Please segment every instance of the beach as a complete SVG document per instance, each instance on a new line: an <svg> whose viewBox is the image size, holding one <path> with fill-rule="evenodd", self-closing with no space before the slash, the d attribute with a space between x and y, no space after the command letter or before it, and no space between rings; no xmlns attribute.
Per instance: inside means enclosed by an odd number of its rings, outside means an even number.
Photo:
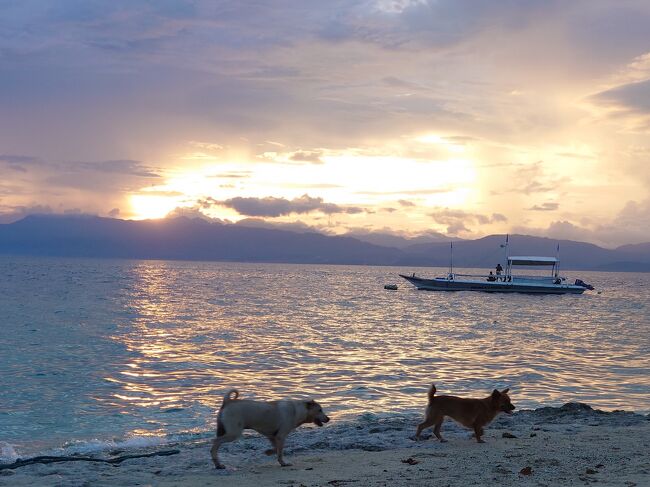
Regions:
<svg viewBox="0 0 650 487"><path fill-rule="evenodd" d="M273 457L264 456L267 441L252 433L222 449L222 460L228 468L218 471L212 467L209 454L210 437L189 442L165 445L156 450L175 448L178 454L127 460L117 466L85 462L69 462L46 465L32 465L0 471L0 485L93 486L101 485L202 486L214 485L243 486L257 485L318 486L487 485L581 485L650 486L650 416L621 411L603 412L580 403L570 403L558 408L549 407L520 411L511 416L501 415L486 431L485 444L477 444L468 431L447 420L443 426L444 444L432 439L429 431L425 432L423 441L415 442L412 437L418 418L414 416L375 417L364 423L343 423L322 428L300 428L289 437L285 457L293 466L281 468ZM123 452L106 452L106 457Z"/></svg>

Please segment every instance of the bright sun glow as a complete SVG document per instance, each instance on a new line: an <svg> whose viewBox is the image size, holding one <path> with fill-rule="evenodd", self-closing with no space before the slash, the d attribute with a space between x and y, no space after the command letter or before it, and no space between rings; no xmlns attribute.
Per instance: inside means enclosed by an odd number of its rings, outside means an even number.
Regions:
<svg viewBox="0 0 650 487"><path fill-rule="evenodd" d="M236 221L247 217L218 202L237 197L267 198L272 197L291 200L307 194L333 204L377 208L399 205L398 201L414 201L413 205L399 213L402 223L406 226L405 211L415 219L418 207L430 206L457 207L467 205L474 194L477 175L473 160L458 157L438 160L415 159L398 155L371 155L355 150L346 150L321 155L322 164L294 164L281 157L262 163L252 164L247 161L214 162L169 174L164 184L147 188L131 197L132 219L151 219L162 218L176 208L200 207L200 211L209 216ZM369 218L386 219L390 215L358 212L347 216L347 220L360 219L368 222ZM307 221L319 217L318 211L308 215L284 215L287 219L298 218ZM427 140L447 147L454 146L438 136Z"/></svg>
<svg viewBox="0 0 650 487"><path fill-rule="evenodd" d="M168 196L139 194L130 196L130 203L132 210L134 219L156 219L163 218L171 211L180 205L178 198Z"/></svg>

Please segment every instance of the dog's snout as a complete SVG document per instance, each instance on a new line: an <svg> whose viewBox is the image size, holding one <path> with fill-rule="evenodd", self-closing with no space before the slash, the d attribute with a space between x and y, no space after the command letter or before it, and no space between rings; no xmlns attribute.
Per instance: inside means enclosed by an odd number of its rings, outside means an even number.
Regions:
<svg viewBox="0 0 650 487"><path fill-rule="evenodd" d="M330 418L328 416L324 416L323 422L326 423L330 421Z"/></svg>

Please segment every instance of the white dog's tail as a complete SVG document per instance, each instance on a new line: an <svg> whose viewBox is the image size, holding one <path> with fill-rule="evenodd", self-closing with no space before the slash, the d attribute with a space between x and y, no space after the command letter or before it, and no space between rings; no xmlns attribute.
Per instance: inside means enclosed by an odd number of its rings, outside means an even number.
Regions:
<svg viewBox="0 0 650 487"><path fill-rule="evenodd" d="M239 391L235 389L231 389L231 390L227 392L224 396L222 406L226 404L228 401L236 399L239 397Z"/></svg>

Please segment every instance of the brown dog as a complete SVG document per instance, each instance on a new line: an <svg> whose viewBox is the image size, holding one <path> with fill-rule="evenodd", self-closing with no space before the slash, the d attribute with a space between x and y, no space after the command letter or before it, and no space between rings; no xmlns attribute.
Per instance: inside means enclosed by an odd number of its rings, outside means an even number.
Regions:
<svg viewBox="0 0 650 487"><path fill-rule="evenodd" d="M502 391L494 390L491 395L483 399L472 399L446 395L435 397L436 388L433 383L428 392L429 402L426 409L424 421L417 426L416 439L418 439L422 431L426 428L434 425L434 434L441 442L445 442L440 433L441 426L446 416L450 417L466 427L474 430L475 436L479 443L485 443L481 438L484 432L483 427L487 425L501 412L511 414L515 408L508 395L509 388Z"/></svg>

